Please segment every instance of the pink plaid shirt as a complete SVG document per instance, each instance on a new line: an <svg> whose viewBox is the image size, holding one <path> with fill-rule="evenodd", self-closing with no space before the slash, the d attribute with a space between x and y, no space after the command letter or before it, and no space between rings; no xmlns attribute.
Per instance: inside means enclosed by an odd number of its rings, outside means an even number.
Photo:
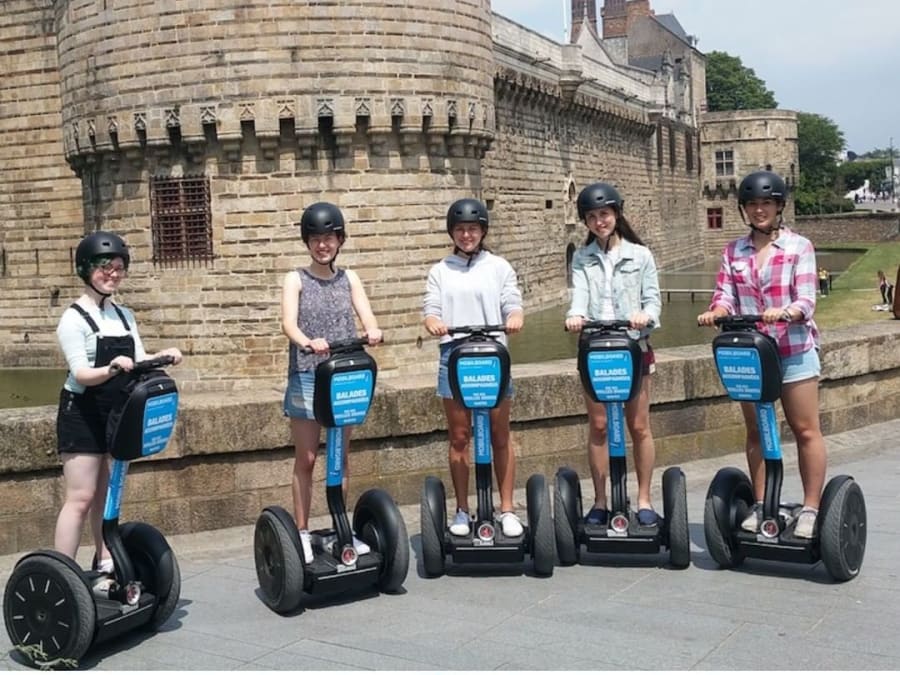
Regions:
<svg viewBox="0 0 900 675"><path fill-rule="evenodd" d="M720 307L732 314L762 314L766 308L796 309L802 313L803 319L789 324L779 323L768 325L760 323L758 327L776 340L782 357L797 355L819 346L818 330L812 317L815 309L817 282L815 251L810 241L787 228L783 227L779 236L772 244L772 252L761 270L756 263L756 251L750 235L737 239L726 246L716 281L716 286L710 306L710 310Z"/></svg>

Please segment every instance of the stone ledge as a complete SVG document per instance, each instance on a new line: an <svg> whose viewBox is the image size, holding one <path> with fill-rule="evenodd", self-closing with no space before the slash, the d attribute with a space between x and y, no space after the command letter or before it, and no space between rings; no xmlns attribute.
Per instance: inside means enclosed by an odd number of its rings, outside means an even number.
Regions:
<svg viewBox="0 0 900 675"><path fill-rule="evenodd" d="M183 395L178 423L168 451L145 461L150 461L268 450L290 447L289 427L281 413L281 393L275 388L265 390ZM354 438L374 440L429 434L446 429L440 401L435 395L433 376L382 380L366 423L354 431ZM900 368L900 322L879 322L829 331L822 341L823 388L831 382ZM522 364L513 367L517 401L512 409L513 422L519 424L583 415L583 401L573 358L537 364ZM56 406L0 410L0 476L46 470L58 466L55 433ZM708 344L657 350L658 363L652 393L653 408L700 399L724 398Z"/></svg>

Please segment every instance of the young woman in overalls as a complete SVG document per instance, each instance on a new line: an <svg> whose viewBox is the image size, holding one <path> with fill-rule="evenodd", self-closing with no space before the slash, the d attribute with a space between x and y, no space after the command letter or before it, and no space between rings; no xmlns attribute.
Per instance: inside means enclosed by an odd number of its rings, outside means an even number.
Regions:
<svg viewBox="0 0 900 675"><path fill-rule="evenodd" d="M129 267L130 255L123 238L108 232L98 231L84 237L76 249L76 272L85 284L84 294L63 313L57 328L57 336L68 366L68 376L61 392L57 420L58 450L62 464L65 483L65 502L58 516L55 530L54 549L75 559L84 523L89 514L95 546L95 565L97 570L112 573L114 564L102 538L102 518L109 474L106 440L107 417L120 400L124 374L133 369L134 362L170 354L178 364L183 357L177 348L169 348L148 357L142 344L132 312L112 302L110 298L117 290Z"/></svg>

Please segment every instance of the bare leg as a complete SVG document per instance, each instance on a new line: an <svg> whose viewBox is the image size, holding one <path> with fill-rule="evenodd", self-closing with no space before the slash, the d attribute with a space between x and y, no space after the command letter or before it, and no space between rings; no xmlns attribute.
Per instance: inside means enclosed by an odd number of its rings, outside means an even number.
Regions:
<svg viewBox="0 0 900 675"><path fill-rule="evenodd" d="M79 546L84 523L95 503L95 495L104 493L97 488L106 462L106 455L81 453L61 453L65 483L65 501L57 519L54 538L54 549L74 559ZM98 553L105 552L101 536L99 545L103 548ZM102 521L102 506L99 511ZM107 551L104 557L110 557Z"/></svg>
<svg viewBox="0 0 900 675"><path fill-rule="evenodd" d="M311 502L312 476L319 446L320 426L315 420L290 418L292 436L295 448L295 459L292 478L292 493L296 522L299 529L304 530L308 529L308 521Z"/></svg>
<svg viewBox="0 0 900 675"><path fill-rule="evenodd" d="M514 511L514 505L513 495L515 484L515 454L510 443L510 415L511 399L505 399L498 406L490 412L491 422L491 438L494 468L499 490L501 503L500 508L501 512Z"/></svg>
<svg viewBox="0 0 900 675"><path fill-rule="evenodd" d="M465 408L453 399L445 398L443 403L448 423L449 449L449 466L458 509L468 512L469 465L469 455L468 446L471 435L470 414Z"/></svg>
<svg viewBox="0 0 900 675"><path fill-rule="evenodd" d="M110 474L110 458L104 455L100 468L95 494L91 507L90 520L97 561L111 558L111 554L107 548L103 538L102 525Z"/></svg>
<svg viewBox="0 0 900 675"><path fill-rule="evenodd" d="M824 484L827 465L825 442L821 432L818 408L818 378L809 379L784 385L781 399L787 422L791 428L797 443L798 451L798 461L804 493L804 506L818 509Z"/></svg>
<svg viewBox="0 0 900 675"><path fill-rule="evenodd" d="M650 494L652 477L655 461L655 446L650 426L650 376L644 376L638 396L625 404L625 416L632 440L635 460L635 464L638 486L638 509L651 509L652 505Z"/></svg>
<svg viewBox="0 0 900 675"><path fill-rule="evenodd" d="M596 402L586 394L584 395L588 418L588 456L594 488L594 506L605 509L607 501L607 496L606 492L608 483L609 466L607 428L607 420L605 404Z"/></svg>
<svg viewBox="0 0 900 675"><path fill-rule="evenodd" d="M740 403L746 427L746 436L745 451L748 463L748 467L753 488L754 497L757 502L763 502L765 487L765 467L762 455L761 443L758 428L755 408L753 403Z"/></svg>

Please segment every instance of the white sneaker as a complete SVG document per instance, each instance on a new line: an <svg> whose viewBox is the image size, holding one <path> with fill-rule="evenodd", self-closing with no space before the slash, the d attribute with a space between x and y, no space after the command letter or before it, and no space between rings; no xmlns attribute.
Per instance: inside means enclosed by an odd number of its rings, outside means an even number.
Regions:
<svg viewBox="0 0 900 675"><path fill-rule="evenodd" d="M503 534L507 537L517 537L523 534L524 528L518 516L512 511L502 512L498 519L500 523Z"/></svg>
<svg viewBox="0 0 900 675"><path fill-rule="evenodd" d="M810 507L804 507L799 513L794 531L794 536L799 538L810 539L814 537L816 521L818 514L818 510Z"/></svg>
<svg viewBox="0 0 900 675"><path fill-rule="evenodd" d="M364 555L371 552L371 548L367 543L357 538L354 534L353 539L353 545L355 550L358 555ZM334 548L337 541L337 535L333 533L322 538L322 548L334 554Z"/></svg>
<svg viewBox="0 0 900 675"><path fill-rule="evenodd" d="M299 530L300 541L301 541L305 562L308 564L313 562L314 556L311 536L309 530Z"/></svg>
<svg viewBox="0 0 900 675"><path fill-rule="evenodd" d="M458 509L449 529L452 534L456 536L467 536L470 532L470 516L468 512Z"/></svg>
<svg viewBox="0 0 900 675"><path fill-rule="evenodd" d="M370 553L371 549L369 545L356 537L357 536L353 536L353 545L358 555L364 555Z"/></svg>
<svg viewBox="0 0 900 675"><path fill-rule="evenodd" d="M741 523L741 529L750 532L756 532L759 530L762 510L762 502L756 502L753 506L749 514Z"/></svg>

